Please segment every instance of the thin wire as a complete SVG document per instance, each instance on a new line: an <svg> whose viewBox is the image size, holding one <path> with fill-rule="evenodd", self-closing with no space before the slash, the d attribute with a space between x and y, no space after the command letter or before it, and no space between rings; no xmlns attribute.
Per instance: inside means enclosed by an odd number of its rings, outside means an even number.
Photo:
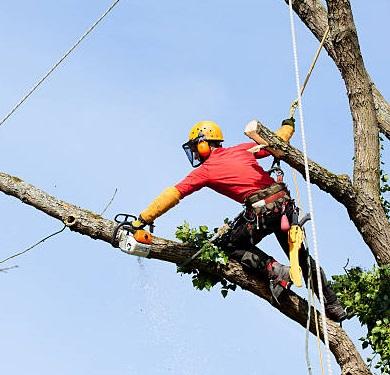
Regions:
<svg viewBox="0 0 390 375"><path fill-rule="evenodd" d="M45 75L38 81L22 99L18 102L0 122L0 126L4 124L16 111L34 92L51 74L78 46L97 26L111 11L119 2L121 0L115 0L111 5L88 30L84 33L70 49L63 55Z"/></svg>
<svg viewBox="0 0 390 375"><path fill-rule="evenodd" d="M0 269L0 272L6 273L10 270L17 268L19 267L16 265L9 267Z"/></svg>
<svg viewBox="0 0 390 375"><path fill-rule="evenodd" d="M327 355L327 362L328 374L332 375L331 361L327 325L325 313L324 299L322 287L322 282L320 272L318 246L314 212L309 169L307 153L307 148L305 136L304 122L302 104L302 100L300 86L299 68L295 30L292 4L292 0L289 0L290 22L292 41L294 60L295 74L297 93L300 124L304 157L305 171L306 182L308 198L309 209L311 217L311 225L314 248L314 252L316 264L316 268L318 283L321 316L325 346Z"/></svg>
<svg viewBox="0 0 390 375"><path fill-rule="evenodd" d="M118 189L116 187L115 190L113 194L113 195L110 200L100 214L101 217L107 210L112 203L117 193Z"/></svg>
<svg viewBox="0 0 390 375"><path fill-rule="evenodd" d="M65 230L65 228L68 226L64 225L65 226L61 229L49 235L42 239L38 242L26 249L7 258L0 261L0 264L7 262L9 260L19 256L29 251L40 244L41 243L52 237L53 237L58 234Z"/></svg>

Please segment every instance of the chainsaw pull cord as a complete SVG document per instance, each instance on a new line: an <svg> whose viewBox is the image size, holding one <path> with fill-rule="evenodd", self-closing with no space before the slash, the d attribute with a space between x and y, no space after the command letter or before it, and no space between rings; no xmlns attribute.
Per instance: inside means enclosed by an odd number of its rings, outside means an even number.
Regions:
<svg viewBox="0 0 390 375"><path fill-rule="evenodd" d="M304 158L306 183L311 220L311 225L314 248L314 252L316 264L316 270L318 282L319 297L321 308L321 315L323 334L327 357L326 355L327 363L328 375L333 375L332 371L327 324L325 312L324 299L322 288L322 284L319 261L317 237L313 204L310 177L305 134L301 92L300 83L298 57L296 39L294 20L293 13L292 0L289 0L289 6L290 24L291 32L294 63L298 106L302 141Z"/></svg>

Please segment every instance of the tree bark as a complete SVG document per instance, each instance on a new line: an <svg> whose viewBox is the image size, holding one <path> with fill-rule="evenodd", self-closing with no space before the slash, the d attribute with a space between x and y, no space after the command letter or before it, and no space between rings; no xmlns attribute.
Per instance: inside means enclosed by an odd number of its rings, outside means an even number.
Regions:
<svg viewBox="0 0 390 375"><path fill-rule="evenodd" d="M328 8L328 19L331 37L336 55L335 61L342 75L347 90L354 127L354 166L353 183L356 190L364 192L378 202L380 208L379 191L379 137L374 103L370 80L366 71L361 53L357 34L349 1L345 0L327 0Z"/></svg>
<svg viewBox="0 0 390 375"><path fill-rule="evenodd" d="M0 172L0 191L14 197L31 206L61 221L68 226L70 230L86 235L94 239L102 240L111 244L115 223L102 217L94 212L81 208L56 198L16 177ZM330 348L344 375L358 375L371 374L351 340L342 328L331 320L327 319L328 332ZM259 274L245 271L238 262L232 260L224 267L211 266L195 259L192 264L197 268L221 276L245 289L272 304L272 300L267 280L263 279ZM157 259L173 263L180 264L196 251L187 245L155 237L151 247L150 258ZM280 298L281 305L272 305L282 313L302 326L306 327L308 307L306 301L290 291L286 291ZM316 335L316 330L314 318L314 311L311 312L310 332ZM322 323L319 327L321 340L323 338Z"/></svg>
<svg viewBox="0 0 390 375"><path fill-rule="evenodd" d="M293 0L292 4L295 12L302 21L319 41L321 41L328 25L328 13L324 6L320 0ZM377 124L381 132L390 140L390 105L384 98L374 84L370 79L370 84L372 88L373 98L375 104L375 108L377 120ZM340 69L336 50L332 39L332 35L329 35L324 43L324 47L328 54L333 60L338 68ZM339 2L337 2L336 7L339 7ZM283 0L288 4L289 0Z"/></svg>

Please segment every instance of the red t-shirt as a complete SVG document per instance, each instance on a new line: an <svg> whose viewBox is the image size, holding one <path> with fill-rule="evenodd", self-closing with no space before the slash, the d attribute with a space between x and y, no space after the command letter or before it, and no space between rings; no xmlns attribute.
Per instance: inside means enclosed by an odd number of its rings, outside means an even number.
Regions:
<svg viewBox="0 0 390 375"><path fill-rule="evenodd" d="M256 159L262 158L271 155L268 151L262 149L258 152L254 154L246 150L258 144L250 142L237 145L232 147L224 148L215 148L205 162L195 169L185 178L175 186L180 193L182 198L204 187L209 187L217 192L229 197L238 202L243 203L246 197L258 190L265 188L276 182L263 169L258 163Z"/></svg>

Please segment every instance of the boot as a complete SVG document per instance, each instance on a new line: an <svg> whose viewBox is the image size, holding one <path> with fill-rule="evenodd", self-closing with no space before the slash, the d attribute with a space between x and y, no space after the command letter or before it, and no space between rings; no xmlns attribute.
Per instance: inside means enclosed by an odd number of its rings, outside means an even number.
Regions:
<svg viewBox="0 0 390 375"><path fill-rule="evenodd" d="M339 302L335 293L329 285L324 270L320 267L320 272L324 299L325 311L327 317L332 320L336 322L340 322L348 318L347 313ZM300 252L300 259L299 259L304 279L307 287L308 285L308 277L309 273L308 256L310 261L310 269L311 273L314 292L319 299L317 275L316 268L316 264L313 258L308 254L307 250L303 247Z"/></svg>
<svg viewBox="0 0 390 375"><path fill-rule="evenodd" d="M283 291L290 288L291 284L291 280L289 272L291 267L283 265L279 263L276 260L272 259L266 263L266 269L267 275L270 281L270 290L273 297L275 301L279 304L278 298Z"/></svg>
<svg viewBox="0 0 390 375"><path fill-rule="evenodd" d="M325 309L325 313L328 318L336 322L341 322L347 318L347 314L344 308L343 308L336 295L329 285L324 285L323 289Z"/></svg>
<svg viewBox="0 0 390 375"><path fill-rule="evenodd" d="M330 319L336 322L340 323L347 318L347 314L337 298L336 294L330 286L327 280L323 269L320 268L322 287L324 299L325 311L326 316ZM315 263L313 259L311 259L312 274L314 291L318 299L319 298L317 276L315 267Z"/></svg>

